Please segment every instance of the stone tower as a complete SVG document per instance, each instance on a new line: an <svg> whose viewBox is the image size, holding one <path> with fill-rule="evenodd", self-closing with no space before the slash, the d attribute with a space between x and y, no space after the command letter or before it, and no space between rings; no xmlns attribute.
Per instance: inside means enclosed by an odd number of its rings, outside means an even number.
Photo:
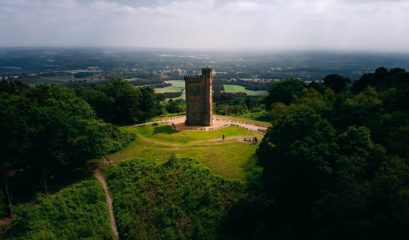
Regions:
<svg viewBox="0 0 409 240"><path fill-rule="evenodd" d="M213 72L212 68L202 68L202 75L189 75L184 77L185 81L186 97L186 125L193 126L210 126L213 124L212 107L212 92L213 76Z"/></svg>

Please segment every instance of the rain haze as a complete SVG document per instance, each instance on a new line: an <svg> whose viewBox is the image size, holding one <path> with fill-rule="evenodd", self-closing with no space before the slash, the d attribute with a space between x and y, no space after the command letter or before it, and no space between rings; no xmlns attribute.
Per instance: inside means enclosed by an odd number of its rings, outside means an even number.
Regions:
<svg viewBox="0 0 409 240"><path fill-rule="evenodd" d="M83 0L0 0L0 47L32 46L51 47L134 47L161 48L204 49L251 49L294 50L332 50L394 52L409 52L409 1L401 0L266 0L243 1L221 0L177 0L173 1L153 0L132 1L128 0L105 1Z"/></svg>

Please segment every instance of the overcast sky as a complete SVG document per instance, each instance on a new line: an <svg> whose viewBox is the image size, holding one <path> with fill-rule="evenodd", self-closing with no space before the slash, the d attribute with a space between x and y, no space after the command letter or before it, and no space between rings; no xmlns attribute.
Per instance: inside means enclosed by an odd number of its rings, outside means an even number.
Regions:
<svg viewBox="0 0 409 240"><path fill-rule="evenodd" d="M241 1L221 0L99 0L0 0L0 46L56 46L137 47L170 48L223 49L321 50L401 51L409 52L409 0L245 0Z"/></svg>

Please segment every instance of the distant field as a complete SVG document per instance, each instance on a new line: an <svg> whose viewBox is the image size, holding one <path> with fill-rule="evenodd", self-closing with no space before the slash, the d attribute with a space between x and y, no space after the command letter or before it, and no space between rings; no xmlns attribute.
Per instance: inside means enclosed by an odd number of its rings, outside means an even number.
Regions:
<svg viewBox="0 0 409 240"><path fill-rule="evenodd" d="M230 93L234 93L241 92L245 93L250 96L263 96L268 95L268 92L266 91L256 91L248 90L244 87L239 85L231 85L225 84L224 87L224 91Z"/></svg>
<svg viewBox="0 0 409 240"><path fill-rule="evenodd" d="M171 86L163 88L155 88L155 92L157 93L174 92L178 92L183 91L183 93L181 97L178 98L185 99L185 81L181 80L170 80L165 82L172 84ZM232 93L241 92L245 93L250 96L263 96L268 95L268 91L257 91L247 90L245 87L237 85L224 85L224 91L227 92Z"/></svg>
<svg viewBox="0 0 409 240"><path fill-rule="evenodd" d="M179 92L184 90L185 86L185 82L181 80L170 80L165 82L168 83L172 84L171 86L163 88L155 88L155 92L159 93L170 92Z"/></svg>
<svg viewBox="0 0 409 240"><path fill-rule="evenodd" d="M185 99L185 81L181 80L170 80L165 82L172 84L171 86L163 88L155 88L155 92L157 93L174 92L181 92L182 90L183 94L179 97L174 99Z"/></svg>
<svg viewBox="0 0 409 240"><path fill-rule="evenodd" d="M257 145L240 141L243 136L250 137L256 136L261 140L262 134L253 132L237 127L229 127L221 129L217 131L195 131L191 130L178 132L173 130L170 126L160 124L157 126L151 126L135 127L138 135L135 141L122 151L109 155L108 158L114 162L118 162L137 158L138 159L153 160L160 163L168 160L174 153L177 157L184 158L194 158L207 165L213 173L224 176L237 179L245 179L245 170L247 163L254 159ZM223 133L226 137L225 141L220 141Z"/></svg>

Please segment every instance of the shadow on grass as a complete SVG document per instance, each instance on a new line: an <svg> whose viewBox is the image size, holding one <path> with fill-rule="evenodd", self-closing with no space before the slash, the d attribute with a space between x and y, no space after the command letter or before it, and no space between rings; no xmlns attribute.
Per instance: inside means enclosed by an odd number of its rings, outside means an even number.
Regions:
<svg viewBox="0 0 409 240"><path fill-rule="evenodd" d="M172 126L167 125L165 126L155 126L154 129L153 134L161 134L159 133L166 134L173 134L178 132L171 127Z"/></svg>

